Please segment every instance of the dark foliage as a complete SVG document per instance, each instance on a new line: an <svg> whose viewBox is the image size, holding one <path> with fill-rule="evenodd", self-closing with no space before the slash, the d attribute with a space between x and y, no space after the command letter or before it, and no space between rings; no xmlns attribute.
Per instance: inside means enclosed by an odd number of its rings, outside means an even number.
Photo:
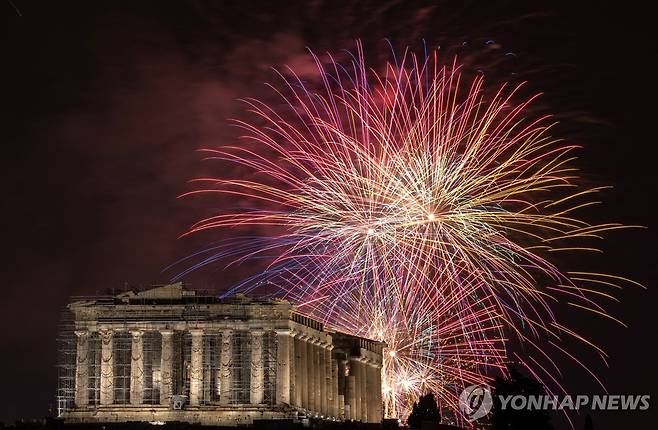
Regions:
<svg viewBox="0 0 658 430"><path fill-rule="evenodd" d="M586 417L585 421L585 425L584 430L594 430L592 419L590 415L588 414Z"/></svg>
<svg viewBox="0 0 658 430"><path fill-rule="evenodd" d="M415 429L420 429L424 421L429 421L439 423L441 419L440 413L433 393L429 393L419 398L418 402L414 402L411 414L409 416L407 421L410 428Z"/></svg>
<svg viewBox="0 0 658 430"><path fill-rule="evenodd" d="M516 395L531 396L539 396L545 394L544 387L537 381L531 378L523 376L515 368L510 368L510 379L496 378L494 385L493 408L491 422L491 430L497 430L501 429L510 430L551 430L550 418L546 410L516 410L508 407L503 411L499 397L512 396Z"/></svg>

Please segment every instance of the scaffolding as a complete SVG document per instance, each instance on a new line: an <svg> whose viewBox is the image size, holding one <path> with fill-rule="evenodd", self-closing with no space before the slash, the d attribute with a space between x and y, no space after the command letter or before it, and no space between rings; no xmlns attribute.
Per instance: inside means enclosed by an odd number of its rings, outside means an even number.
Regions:
<svg viewBox="0 0 658 430"><path fill-rule="evenodd" d="M57 410L58 416L75 408L78 336L76 336L74 314L66 307L61 314L57 340L58 354L57 366L58 372L57 403ZM115 330L112 339L112 363L114 404L130 404L130 395L132 350L132 334L126 330ZM161 335L158 331L145 331L143 335L143 404L160 404L160 399L161 373L160 374L162 344ZM88 332L87 337L87 351L85 372L87 376L87 406L96 407L100 405L101 381L101 339L98 332ZM94 301L110 300L104 297L92 297ZM75 300L84 301L90 298L76 296ZM179 333L179 338L183 335Z"/></svg>
<svg viewBox="0 0 658 430"><path fill-rule="evenodd" d="M59 356L57 367L58 371L57 406L59 415L75 408L77 347L78 341L70 313L66 312L67 321L63 319L57 340ZM234 331L231 336L232 347L230 405L250 404L251 366L251 333L247 331ZM132 334L128 331L115 331L112 340L113 404L130 404L132 345ZM162 335L156 331L145 331L143 335L143 404L160 404L162 343ZM221 345L221 333L208 332L203 334L203 375L201 405L216 405L220 403L221 383L220 353ZM191 336L189 332L178 331L173 334L172 381L172 394L189 400L191 355ZM95 407L100 406L101 390L101 339L98 332L90 332L88 338L86 365L88 406ZM263 404L272 405L276 403L277 338L275 333L268 331L263 336L262 360L263 364Z"/></svg>
<svg viewBox="0 0 658 430"><path fill-rule="evenodd" d="M101 406L102 343L101 334L94 328L80 337L76 336L76 323L74 314L67 306L62 312L58 333L58 363L57 410L60 417L64 412L76 410L77 396L86 396L84 408L97 408ZM138 357L133 357L134 340L135 323L140 321L141 315L137 313L119 313L114 316L105 315L97 322L112 328L111 365L111 403L117 405L131 405L131 384L135 375L131 374L131 366ZM236 330L231 332L230 387L228 405L247 405L251 403L252 333L248 330ZM139 404L150 405L161 404L162 374L162 334L157 330L143 330L141 341L142 355L142 394ZM171 383L170 406L177 400L182 408L189 403L192 345L192 334L186 330L175 330L172 335ZM222 389L221 364L222 330L203 332L202 368L203 374L201 398L200 405L219 405ZM277 337L275 331L265 331L262 341L263 384L262 405L276 405L277 349ZM156 298L148 297L121 296L82 296L72 297L72 302L97 306L113 306L120 304L154 305ZM218 303L217 297L192 296L184 295L184 300L189 300L180 318L185 321L203 321L208 318L207 311L197 304ZM226 299L227 312L238 321L248 319L243 297ZM82 371L77 377L86 378L86 393L76 393L76 371ZM83 358L78 356L79 342L83 342L87 355ZM162 320L147 320L154 323L170 322L164 315ZM313 321L297 314L296 318L308 323Z"/></svg>
<svg viewBox="0 0 658 430"><path fill-rule="evenodd" d="M91 333L89 337L88 350L88 373L89 377L88 384L88 400L90 405L100 405L101 377L100 379L101 371L101 340L98 333Z"/></svg>
<svg viewBox="0 0 658 430"><path fill-rule="evenodd" d="M191 362L192 348L192 337L191 332L182 332L181 338L180 351L175 352L182 359L182 373L181 390L180 394L185 396L186 402L189 401L190 395Z"/></svg>
<svg viewBox="0 0 658 430"><path fill-rule="evenodd" d="M77 341L75 333L75 324L73 314L66 308L61 312L57 341L58 353L57 370L58 376L57 399L57 415L60 416L65 412L74 408L75 394L75 382Z"/></svg>
<svg viewBox="0 0 658 430"><path fill-rule="evenodd" d="M187 374L186 364L183 345L184 343L184 333L180 332L174 332L172 340L173 345L172 366L172 395L177 396L187 396L189 393L189 384L185 384L185 378Z"/></svg>
<svg viewBox="0 0 658 430"><path fill-rule="evenodd" d="M112 345L113 382L114 394L114 404L130 404L131 362L132 352L132 336L130 332L122 331L116 331L113 336Z"/></svg>
<svg viewBox="0 0 658 430"><path fill-rule="evenodd" d="M272 331L268 331L263 336L263 355L262 360L264 368L264 392L263 403L270 405L274 405L276 402L276 392L277 350L278 346L276 333Z"/></svg>
<svg viewBox="0 0 658 430"><path fill-rule="evenodd" d="M143 404L160 404L161 370L162 336L159 331L146 331L143 336L143 355L144 359L143 368L144 376L143 389L144 391Z"/></svg>
<svg viewBox="0 0 658 430"><path fill-rule="evenodd" d="M220 374L220 358L221 338L220 333L204 333L203 338L203 379L201 404L209 405L218 403L220 398L221 381Z"/></svg>
<svg viewBox="0 0 658 430"><path fill-rule="evenodd" d="M230 404L250 404L250 398L251 359L251 334L247 331L234 331L231 338L232 348L232 355L231 372L232 378L231 395Z"/></svg>

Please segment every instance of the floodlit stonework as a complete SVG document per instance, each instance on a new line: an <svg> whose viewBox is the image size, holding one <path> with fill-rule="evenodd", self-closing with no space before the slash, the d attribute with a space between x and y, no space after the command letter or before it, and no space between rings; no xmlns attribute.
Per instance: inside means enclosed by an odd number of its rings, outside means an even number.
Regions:
<svg viewBox="0 0 658 430"><path fill-rule="evenodd" d="M136 421L167 422L178 421L211 425L234 425L250 423L254 420L315 418L333 420L352 420L373 423L382 421L381 374L383 344L325 329L319 322L294 312L293 306L287 301L267 301L238 296L222 300L187 290L179 283L139 292L76 300L68 306L72 320L60 336L60 352L58 402L60 416L67 422L117 422Z"/></svg>

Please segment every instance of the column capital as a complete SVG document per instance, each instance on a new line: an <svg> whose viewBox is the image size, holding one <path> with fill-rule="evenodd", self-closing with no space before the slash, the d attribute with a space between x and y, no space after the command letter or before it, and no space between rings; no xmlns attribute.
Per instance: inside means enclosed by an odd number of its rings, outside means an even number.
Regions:
<svg viewBox="0 0 658 430"><path fill-rule="evenodd" d="M251 329L250 332L252 336L261 336L265 334L265 330L261 329Z"/></svg>
<svg viewBox="0 0 658 430"><path fill-rule="evenodd" d="M74 333L75 333L77 337L86 337L90 335L90 331L86 330L75 330Z"/></svg>
<svg viewBox="0 0 658 430"><path fill-rule="evenodd" d="M114 331L113 329L101 329L99 332L101 338L104 343L108 342L113 339Z"/></svg>
<svg viewBox="0 0 658 430"><path fill-rule="evenodd" d="M277 335L285 335L294 336L293 331L289 329L276 329L274 330Z"/></svg>
<svg viewBox="0 0 658 430"><path fill-rule="evenodd" d="M174 330L172 329L163 329L159 331L162 336L171 336L174 334Z"/></svg>
<svg viewBox="0 0 658 430"><path fill-rule="evenodd" d="M144 332L140 329L135 329L137 330L131 330L131 334L133 338L139 338L143 336Z"/></svg>
<svg viewBox="0 0 658 430"><path fill-rule="evenodd" d="M224 328L220 330L223 335L232 335L234 331L233 329L228 328Z"/></svg>
<svg viewBox="0 0 658 430"><path fill-rule="evenodd" d="M199 336L203 335L204 331L202 328L193 328L188 330L192 336Z"/></svg>

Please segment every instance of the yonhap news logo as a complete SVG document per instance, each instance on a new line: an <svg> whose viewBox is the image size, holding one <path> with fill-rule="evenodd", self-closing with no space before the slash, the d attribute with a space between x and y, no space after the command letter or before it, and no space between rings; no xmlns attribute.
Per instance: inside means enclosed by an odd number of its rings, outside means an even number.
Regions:
<svg viewBox="0 0 658 430"><path fill-rule="evenodd" d="M481 385L472 385L465 388L460 395L459 403L460 409L468 421L472 422L487 415L490 411L493 405L493 402L490 390L488 387Z"/></svg>
<svg viewBox="0 0 658 430"><path fill-rule="evenodd" d="M592 410L637 411L642 411L650 409L650 395L622 395L618 394L590 395L579 394L574 396L570 395L559 396L555 395L496 395L497 403L501 410L540 410L575 411L585 408ZM465 388L462 392L459 399L459 407L467 421L472 422L487 415L493 407L493 397L488 386L480 385L472 385Z"/></svg>

